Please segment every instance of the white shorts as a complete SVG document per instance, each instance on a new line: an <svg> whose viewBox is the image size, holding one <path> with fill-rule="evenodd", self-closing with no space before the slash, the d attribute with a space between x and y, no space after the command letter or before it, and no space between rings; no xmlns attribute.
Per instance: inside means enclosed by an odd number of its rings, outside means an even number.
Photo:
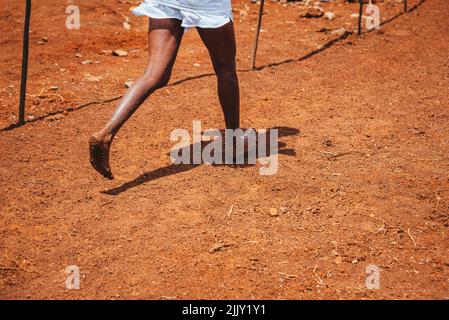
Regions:
<svg viewBox="0 0 449 320"><path fill-rule="evenodd" d="M233 20L231 5L229 0L195 0L196 5L190 5L188 0L171 0L167 1L153 0L146 0L132 11L136 16L146 16L157 19L174 18L182 21L181 26L187 28L195 27L206 28L217 28L222 26Z"/></svg>

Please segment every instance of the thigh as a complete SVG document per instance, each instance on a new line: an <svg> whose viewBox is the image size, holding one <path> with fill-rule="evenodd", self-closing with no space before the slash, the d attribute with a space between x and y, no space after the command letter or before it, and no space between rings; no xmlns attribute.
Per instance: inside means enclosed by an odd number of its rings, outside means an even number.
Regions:
<svg viewBox="0 0 449 320"><path fill-rule="evenodd" d="M184 29L181 25L181 21L177 19L158 19L150 18L149 21L148 46L148 63L145 74L156 77L169 76L177 55L184 31Z"/></svg>
<svg viewBox="0 0 449 320"><path fill-rule="evenodd" d="M215 68L220 67L235 68L236 44L235 38L234 25L232 21L223 26L218 28L197 28L199 34L203 42L207 48L209 52L212 61Z"/></svg>

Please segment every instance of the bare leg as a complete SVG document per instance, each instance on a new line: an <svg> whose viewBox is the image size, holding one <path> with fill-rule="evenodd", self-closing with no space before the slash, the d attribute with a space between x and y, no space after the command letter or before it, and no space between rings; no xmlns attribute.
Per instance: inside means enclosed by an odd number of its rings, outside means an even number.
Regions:
<svg viewBox="0 0 449 320"><path fill-rule="evenodd" d="M208 49L217 78L218 86L218 93L220 102L223 112L227 129L236 129L240 127L240 103L238 77L236 71L236 46L234 28L234 24L230 21L229 23L219 28L197 28L200 36L203 42Z"/></svg>
<svg viewBox="0 0 449 320"><path fill-rule="evenodd" d="M125 94L111 118L102 130L92 135L89 141L90 159L92 166L101 174L106 178L113 179L109 163L109 153L113 138L123 125L146 99L156 90L164 86L168 83L171 73L181 41L184 30L181 26L181 21L176 19L154 19L150 18L148 38L148 64L144 73L131 87Z"/></svg>

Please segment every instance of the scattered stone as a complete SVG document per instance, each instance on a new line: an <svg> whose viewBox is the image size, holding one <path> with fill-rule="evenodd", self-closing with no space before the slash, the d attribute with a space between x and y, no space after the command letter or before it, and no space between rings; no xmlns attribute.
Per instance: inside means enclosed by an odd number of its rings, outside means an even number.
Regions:
<svg viewBox="0 0 449 320"><path fill-rule="evenodd" d="M305 18L319 18L323 16L324 14L323 10L319 7L315 6L316 7L307 7L305 11L300 14L300 17Z"/></svg>
<svg viewBox="0 0 449 320"><path fill-rule="evenodd" d="M327 139L323 141L322 144L327 147L331 147L333 144L331 140L329 139Z"/></svg>
<svg viewBox="0 0 449 320"><path fill-rule="evenodd" d="M50 122L60 120L64 118L64 115L62 113L58 113L58 114L53 115L46 118L47 121L52 121Z"/></svg>
<svg viewBox="0 0 449 320"><path fill-rule="evenodd" d="M231 244L222 243L220 244L215 245L209 250L209 254L210 252L211 254L219 251L223 251L227 248L231 247L233 245Z"/></svg>
<svg viewBox="0 0 449 320"><path fill-rule="evenodd" d="M335 19L336 15L332 12L328 12L324 13L323 17L328 20L331 21Z"/></svg>
<svg viewBox="0 0 449 320"><path fill-rule="evenodd" d="M277 209L275 208L270 208L269 212L270 214L270 216L274 217L279 216L279 213Z"/></svg>
<svg viewBox="0 0 449 320"><path fill-rule="evenodd" d="M347 30L343 27L340 28L335 30L331 32L331 34L339 36L341 36L345 35L347 31L345 31Z"/></svg>
<svg viewBox="0 0 449 320"><path fill-rule="evenodd" d="M75 57L79 58L83 57L81 53L77 53L76 52Z"/></svg>
<svg viewBox="0 0 449 320"><path fill-rule="evenodd" d="M60 87L58 86L51 86L50 89L52 91L56 91L60 90Z"/></svg>
<svg viewBox="0 0 449 320"><path fill-rule="evenodd" d="M198 63L194 63L193 66L198 67L202 66Z"/></svg>
<svg viewBox="0 0 449 320"><path fill-rule="evenodd" d="M85 75L85 79L88 81L95 82L99 82L102 78L101 76L95 77L97 76L92 76L92 75L88 73L86 74Z"/></svg>
<svg viewBox="0 0 449 320"><path fill-rule="evenodd" d="M123 26L126 30L130 30L131 28L131 24L127 21L125 21L123 22Z"/></svg>
<svg viewBox="0 0 449 320"><path fill-rule="evenodd" d="M358 13L354 13L349 16L352 18L359 18L359 14ZM368 16L362 15L362 19L366 19L367 17Z"/></svg>
<svg viewBox="0 0 449 320"><path fill-rule="evenodd" d="M44 45L42 44L48 43L48 38L46 37L42 37L41 40L40 39L37 43L40 45Z"/></svg>
<svg viewBox="0 0 449 320"><path fill-rule="evenodd" d="M124 57L128 56L128 52L125 51L120 49L116 49L118 50L115 50L111 53L115 56Z"/></svg>
<svg viewBox="0 0 449 320"><path fill-rule="evenodd" d="M86 61L82 61L81 64L86 65L94 64L93 63L93 61L89 60L84 60Z"/></svg>
<svg viewBox="0 0 449 320"><path fill-rule="evenodd" d="M125 82L124 86L125 84L125 88L130 88L132 86L133 82L132 81L129 81Z"/></svg>
<svg viewBox="0 0 449 320"><path fill-rule="evenodd" d="M281 214L289 213L288 212L288 208L286 207L280 207L279 210Z"/></svg>
<svg viewBox="0 0 449 320"><path fill-rule="evenodd" d="M426 132L423 130L417 127L414 127L414 134L419 135L424 135Z"/></svg>

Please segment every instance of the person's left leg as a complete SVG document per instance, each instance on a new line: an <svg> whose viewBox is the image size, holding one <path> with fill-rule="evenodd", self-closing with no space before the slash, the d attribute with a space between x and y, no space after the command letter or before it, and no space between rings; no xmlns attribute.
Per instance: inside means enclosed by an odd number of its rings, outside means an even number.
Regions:
<svg viewBox="0 0 449 320"><path fill-rule="evenodd" d="M236 46L233 22L231 21L224 26L217 28L197 28L199 34L203 42L208 49L217 78L218 84L218 93L220 102L223 112L227 129L238 129L240 126L240 107L239 86L236 68Z"/></svg>

